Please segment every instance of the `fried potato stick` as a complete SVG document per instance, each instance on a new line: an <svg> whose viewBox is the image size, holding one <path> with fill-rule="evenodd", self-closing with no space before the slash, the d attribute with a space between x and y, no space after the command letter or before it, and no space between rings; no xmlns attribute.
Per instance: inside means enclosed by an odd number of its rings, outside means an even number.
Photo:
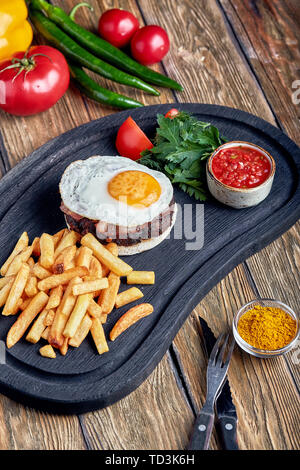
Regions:
<svg viewBox="0 0 300 470"><path fill-rule="evenodd" d="M132 267L119 258L114 255L108 250L90 233L87 233L81 240L81 244L90 248L93 252L97 259L106 266L113 272L119 276L125 276L132 271Z"/></svg>
<svg viewBox="0 0 300 470"><path fill-rule="evenodd" d="M47 309L43 309L40 313L37 318L34 322L27 335L26 338L27 341L33 343L33 344L37 343L40 339L42 334L46 328L44 321L48 313Z"/></svg>
<svg viewBox="0 0 300 470"><path fill-rule="evenodd" d="M76 331L80 324L83 318L87 311L90 302L92 298L92 294L84 294L78 296L73 310L68 320L63 332L63 336L68 337L66 338L71 338L75 335Z"/></svg>
<svg viewBox="0 0 300 470"><path fill-rule="evenodd" d="M127 284L154 284L155 282L155 275L154 271L131 271L127 276Z"/></svg>
<svg viewBox="0 0 300 470"><path fill-rule="evenodd" d="M69 340L69 345L75 347L79 347L80 345L84 340L88 334L90 330L92 324L92 320L87 313L83 318L79 326L76 331L75 335Z"/></svg>
<svg viewBox="0 0 300 470"><path fill-rule="evenodd" d="M56 312L51 328L48 339L49 343L56 347L61 347L64 341L63 332L67 322L76 302L76 297L72 293L72 287L76 284L82 282L82 279L79 277L74 277L70 282L63 296L62 300L60 304L57 308Z"/></svg>
<svg viewBox="0 0 300 470"><path fill-rule="evenodd" d="M48 358L56 358L56 354L54 350L51 345L48 344L40 348L39 351L41 355L42 356Z"/></svg>
<svg viewBox="0 0 300 470"><path fill-rule="evenodd" d="M99 354L102 354L109 351L108 345L105 336L104 330L100 320L98 318L94 318L93 320L92 318L92 324L90 330L96 347Z"/></svg>
<svg viewBox="0 0 300 470"><path fill-rule="evenodd" d="M67 269L71 269L74 265L74 258L77 250L76 245L72 245L67 247L57 256L53 265L52 270L54 274L60 274L67 270Z"/></svg>
<svg viewBox="0 0 300 470"><path fill-rule="evenodd" d="M61 285L56 286L58 287L53 288L50 292L49 300L46 308L49 310L57 308L60 304L62 299L63 293L63 286Z"/></svg>
<svg viewBox="0 0 300 470"><path fill-rule="evenodd" d="M27 262L30 257L31 257L32 251L32 246L26 248L20 253L16 256L9 266L6 274L7 276L16 275L20 269L21 266L23 262Z"/></svg>
<svg viewBox="0 0 300 470"><path fill-rule="evenodd" d="M67 230L55 250L54 257L55 260L57 257L65 248L69 246L76 245L76 242L79 240L80 236L79 234L74 231L71 231L67 232Z"/></svg>
<svg viewBox="0 0 300 470"><path fill-rule="evenodd" d="M106 290L109 286L109 282L107 278L102 278L100 279L92 280L88 280L80 284L74 286L72 290L73 295L77 296L83 294L89 293L93 293L96 291L104 289Z"/></svg>
<svg viewBox="0 0 300 470"><path fill-rule="evenodd" d="M21 297L25 288L29 275L30 270L29 266L25 263L23 263L17 275L16 276L9 293L5 304L3 309L2 314L6 316L11 315L17 302Z"/></svg>
<svg viewBox="0 0 300 470"><path fill-rule="evenodd" d="M113 272L110 272L107 279L108 279L108 288L103 290L100 295L98 300L98 304L101 306L103 314L109 314L113 310L118 292L120 284L120 277Z"/></svg>
<svg viewBox="0 0 300 470"><path fill-rule="evenodd" d="M140 319L149 315L153 312L153 306L148 303L143 303L129 309L124 315L123 314L120 318L116 323L110 332L110 341L114 341L117 337Z"/></svg>
<svg viewBox="0 0 300 470"><path fill-rule="evenodd" d="M68 283L71 279L77 276L81 277L87 275L88 271L86 267L76 267L65 271L64 273L50 276L47 278L43 280L38 283L38 288L43 291Z"/></svg>
<svg viewBox="0 0 300 470"><path fill-rule="evenodd" d="M132 287L120 293L116 296L115 305L116 308L119 308L127 304L137 300L143 297L144 295L141 291L141 290L135 287Z"/></svg>
<svg viewBox="0 0 300 470"><path fill-rule="evenodd" d="M12 252L0 269L1 276L5 276L7 272L9 266L15 257L23 250L28 246L29 240L27 232L23 232L23 233L16 244Z"/></svg>
<svg viewBox="0 0 300 470"><path fill-rule="evenodd" d="M28 327L35 318L41 311L45 306L48 300L48 296L43 292L39 292L31 301L28 306L19 316L16 321L12 326L9 331L6 339L7 347L10 348L18 342L25 332Z"/></svg>
<svg viewBox="0 0 300 470"><path fill-rule="evenodd" d="M43 233L40 239L40 247L41 253L39 261L42 267L46 269L50 269L52 266L54 262L54 246L53 237L47 233Z"/></svg>
<svg viewBox="0 0 300 470"><path fill-rule="evenodd" d="M0 293L0 307L2 307L6 302L12 286L14 282L15 278L15 276L11 276L13 277L8 278L8 282L1 288Z"/></svg>

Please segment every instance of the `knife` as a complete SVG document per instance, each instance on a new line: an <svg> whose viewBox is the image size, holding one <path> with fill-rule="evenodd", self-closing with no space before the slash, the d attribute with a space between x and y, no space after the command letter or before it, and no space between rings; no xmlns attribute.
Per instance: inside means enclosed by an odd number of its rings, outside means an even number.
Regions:
<svg viewBox="0 0 300 470"><path fill-rule="evenodd" d="M216 428L223 447L226 450L239 450L237 442L237 437L236 433L237 427L237 416L235 407L233 403L228 378L226 380L216 402L216 409L217 419ZM208 357L209 357L215 343L216 339L214 335L203 318L199 317L202 331L205 343L205 347Z"/></svg>

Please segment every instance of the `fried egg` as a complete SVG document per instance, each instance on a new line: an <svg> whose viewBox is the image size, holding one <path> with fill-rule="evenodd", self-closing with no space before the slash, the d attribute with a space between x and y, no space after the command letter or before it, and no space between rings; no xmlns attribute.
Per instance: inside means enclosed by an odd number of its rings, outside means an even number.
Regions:
<svg viewBox="0 0 300 470"><path fill-rule="evenodd" d="M143 224L151 221L166 209L173 199L173 188L171 182L163 173L148 168L132 160L118 156L94 156L84 160L75 161L67 167L61 179L60 186L60 191L63 202L68 209L77 214L93 220L100 220L107 223L129 227Z"/></svg>

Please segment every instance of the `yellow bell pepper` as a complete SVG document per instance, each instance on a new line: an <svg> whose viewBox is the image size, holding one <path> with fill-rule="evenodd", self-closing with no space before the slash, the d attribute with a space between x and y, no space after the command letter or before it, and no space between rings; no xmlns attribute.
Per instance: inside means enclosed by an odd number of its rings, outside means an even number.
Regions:
<svg viewBox="0 0 300 470"><path fill-rule="evenodd" d="M33 34L32 29L28 21L27 22L28 11L24 0L0 0L0 61L11 57L15 52L26 51L32 42Z"/></svg>

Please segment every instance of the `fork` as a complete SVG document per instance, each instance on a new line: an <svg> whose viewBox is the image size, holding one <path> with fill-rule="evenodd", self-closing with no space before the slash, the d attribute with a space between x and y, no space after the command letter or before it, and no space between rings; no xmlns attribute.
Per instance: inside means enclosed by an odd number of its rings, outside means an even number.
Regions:
<svg viewBox="0 0 300 470"><path fill-rule="evenodd" d="M214 408L215 402L220 392L225 381L229 364L235 343L233 339L226 355L226 349L229 342L229 335L221 334L216 341L208 361L207 374L207 391L205 403L196 420L188 448L190 450L207 450L208 448L212 431L214 422Z"/></svg>

